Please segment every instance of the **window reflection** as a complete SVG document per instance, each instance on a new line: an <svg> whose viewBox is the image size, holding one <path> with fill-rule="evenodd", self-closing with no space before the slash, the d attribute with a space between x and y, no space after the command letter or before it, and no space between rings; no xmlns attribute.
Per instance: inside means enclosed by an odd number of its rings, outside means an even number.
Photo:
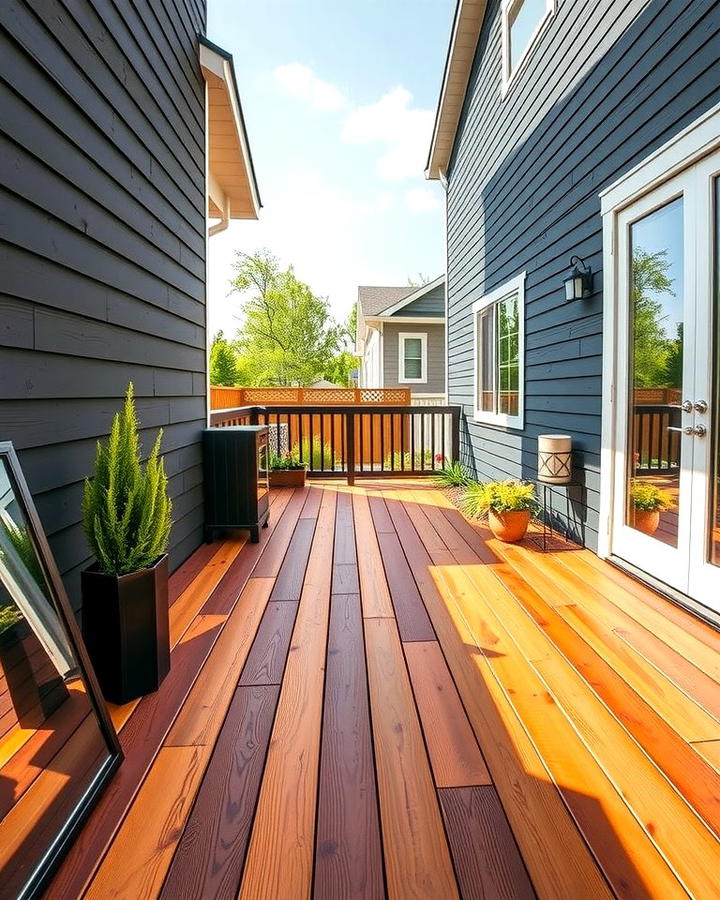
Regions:
<svg viewBox="0 0 720 900"><path fill-rule="evenodd" d="M111 754L95 713L68 634L57 609L24 512L24 506L8 470L6 457L0 457L0 874L3 896L19 896L50 850Z"/></svg>
<svg viewBox="0 0 720 900"><path fill-rule="evenodd" d="M714 180L714 281L713 298L714 320L714 338L711 357L714 361L714 384L713 401L711 407L711 433L713 441L713 464L711 472L712 498L710 513L710 560L713 565L720 566L720 417L718 413L720 401L720 177Z"/></svg>
<svg viewBox="0 0 720 900"><path fill-rule="evenodd" d="M683 199L678 198L631 225L630 336L630 413L626 523L672 546L678 546L678 529L679 477L681 466L681 423L684 305Z"/></svg>

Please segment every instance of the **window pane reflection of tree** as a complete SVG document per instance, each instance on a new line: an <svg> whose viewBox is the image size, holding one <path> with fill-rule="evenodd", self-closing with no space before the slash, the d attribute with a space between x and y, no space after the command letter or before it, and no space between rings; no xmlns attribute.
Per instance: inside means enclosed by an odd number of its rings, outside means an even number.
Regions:
<svg viewBox="0 0 720 900"><path fill-rule="evenodd" d="M684 299L683 199L678 198L631 225L631 274L630 415L626 522L636 528L636 513L632 498L633 484L647 483L671 493L673 508L661 514L661 523L653 537L677 547L678 533L679 474L681 466L681 447L680 432L671 430L681 426L680 405L682 398Z"/></svg>

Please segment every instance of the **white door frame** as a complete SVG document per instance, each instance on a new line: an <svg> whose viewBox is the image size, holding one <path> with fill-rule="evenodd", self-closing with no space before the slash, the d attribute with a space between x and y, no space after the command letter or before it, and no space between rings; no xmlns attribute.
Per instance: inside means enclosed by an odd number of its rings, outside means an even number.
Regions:
<svg viewBox="0 0 720 900"><path fill-rule="evenodd" d="M718 104L600 194L603 223L603 270L604 276L602 436L601 455L601 487L598 556L605 557L611 555L613 543L613 498L616 487L624 478L623 462L625 450L618 440L618 406L616 389L621 373L617 360L620 321L618 307L620 294L616 256L619 250L618 220L625 209L710 154L720 150L720 104Z"/></svg>

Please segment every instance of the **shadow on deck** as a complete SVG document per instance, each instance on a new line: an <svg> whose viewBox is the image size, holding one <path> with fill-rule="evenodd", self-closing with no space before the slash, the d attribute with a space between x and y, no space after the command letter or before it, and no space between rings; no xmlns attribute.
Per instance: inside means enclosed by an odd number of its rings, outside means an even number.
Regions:
<svg viewBox="0 0 720 900"><path fill-rule="evenodd" d="M418 482L367 483L353 489L331 481L273 495L270 529L257 546L240 534L200 550L171 578L172 672L157 694L112 712L127 757L49 888L48 897L122 897L365 898L540 897L559 898L714 896L720 855L720 635L587 552L542 554L533 545L503 546L453 508L441 493Z"/></svg>

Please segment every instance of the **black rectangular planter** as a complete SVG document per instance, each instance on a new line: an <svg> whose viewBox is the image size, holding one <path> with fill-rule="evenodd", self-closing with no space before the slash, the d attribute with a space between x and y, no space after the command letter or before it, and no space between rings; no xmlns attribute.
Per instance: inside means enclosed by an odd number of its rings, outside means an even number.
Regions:
<svg viewBox="0 0 720 900"><path fill-rule="evenodd" d="M153 567L121 576L105 575L94 566L81 572L82 598L82 634L104 696L113 703L121 704L157 690L170 668L168 585L168 559L164 554Z"/></svg>

